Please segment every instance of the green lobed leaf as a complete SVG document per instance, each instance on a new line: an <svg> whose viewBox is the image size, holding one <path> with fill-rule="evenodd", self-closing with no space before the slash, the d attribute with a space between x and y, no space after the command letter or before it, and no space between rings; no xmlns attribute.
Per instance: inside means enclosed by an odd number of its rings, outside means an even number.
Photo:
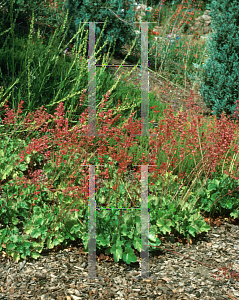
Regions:
<svg viewBox="0 0 239 300"><path fill-rule="evenodd" d="M136 262L137 260L137 258L135 254L134 253L133 248L132 250L131 246L127 246L129 247L125 247L125 251L123 253L123 260L128 264L130 264L132 262Z"/></svg>

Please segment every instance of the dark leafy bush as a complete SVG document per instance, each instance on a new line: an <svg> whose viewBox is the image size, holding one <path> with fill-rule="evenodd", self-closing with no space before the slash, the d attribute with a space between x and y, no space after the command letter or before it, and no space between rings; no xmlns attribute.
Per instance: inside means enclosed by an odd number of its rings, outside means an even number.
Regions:
<svg viewBox="0 0 239 300"><path fill-rule="evenodd" d="M209 57L206 61L202 69L203 73L201 77L202 81L200 92L204 100L207 107L212 110L214 115L219 119L224 110L226 115L231 115L235 112L236 106L235 102L239 99L239 34L238 36L239 28L239 20L238 16L239 12L239 5L238 1L224 0L212 1L211 5L210 5L212 21L212 27L216 32L211 34L212 38L207 40L207 42Z"/></svg>
<svg viewBox="0 0 239 300"><path fill-rule="evenodd" d="M12 3L12 8L13 20L17 19L16 20L15 22L14 31L15 35L19 37L23 37L24 35L29 34L30 22L30 18L32 14L32 10L34 10L34 14L36 15L40 12L39 5L43 2L40 0L33 1L27 0L13 0ZM5 30L9 28L11 27L11 13L10 15L11 7L11 1L4 1L0 3L3 10L3 11L0 12L3 17L2 18L1 26L4 26L1 28L1 32L4 31L3 28L5 28Z"/></svg>
<svg viewBox="0 0 239 300"><path fill-rule="evenodd" d="M60 26L63 21L62 11L60 10L63 8L58 6L59 10L59 13L54 11L47 6L42 0L33 1L27 0L14 0L10 1L2 2L1 3L2 10L0 12L0 16L1 22L0 26L1 32L11 28L11 2L13 2L12 7L13 24L15 19L15 24L13 28L14 36L20 38L22 37L27 38L30 32L30 27L32 15L32 12L34 12L34 29L37 33L38 28L41 30L41 34L45 37L45 41L49 41L50 37L54 32L56 28ZM2 45L8 42L11 38L11 33L7 39L7 34L0 36L0 41Z"/></svg>
<svg viewBox="0 0 239 300"><path fill-rule="evenodd" d="M7 75L5 74L11 75L12 73L12 55L14 58L14 62L15 70L16 74L18 74L21 68L22 62L25 57L25 53L23 51L24 42L25 41L16 39L15 42L15 49L13 49L11 43L8 43L4 49L0 52L0 64L2 76L0 74L0 79L3 80L3 75Z"/></svg>
<svg viewBox="0 0 239 300"><path fill-rule="evenodd" d="M136 36L133 29L134 29L133 23L135 20L135 11L133 11L133 1L129 0L127 5L129 6L126 7L125 1L112 0L107 2L103 1L81 0L72 0L68 1L68 5L64 8L69 9L69 16L68 25L70 25L67 37L68 42L77 32L79 28L84 24L79 22L104 22L108 16L106 27L103 32L103 36L101 36L99 44L99 49L102 47L106 40L108 40L107 44L99 53L100 55L107 52L111 41L111 50L115 39L117 47L115 51L115 54L119 53L122 46L132 41ZM95 27L96 41L98 40L104 24L102 23L97 23ZM89 23L85 23L84 28L88 30L89 26ZM122 15L121 9L124 9L124 14ZM124 20L120 20L117 16ZM125 23L124 21L130 23L130 24Z"/></svg>
<svg viewBox="0 0 239 300"><path fill-rule="evenodd" d="M228 175L224 174L222 176L218 176L212 179L208 179L206 188L201 191L197 205L201 204L200 209L203 211L210 212L210 215L214 215L215 213L226 214L234 209L238 209L239 205L239 192L237 188L238 186L238 180L231 179Z"/></svg>

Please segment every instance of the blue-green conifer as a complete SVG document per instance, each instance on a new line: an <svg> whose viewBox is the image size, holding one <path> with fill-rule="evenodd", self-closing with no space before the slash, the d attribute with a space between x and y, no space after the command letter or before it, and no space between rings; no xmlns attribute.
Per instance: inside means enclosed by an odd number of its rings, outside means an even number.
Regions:
<svg viewBox="0 0 239 300"><path fill-rule="evenodd" d="M236 108L235 100L239 100L239 0L213 0L207 9L210 9L211 25L215 32L212 32L207 40L208 58L202 68L202 72L200 76L201 82L200 93L204 100L206 105L212 112L212 114L217 116L220 120L223 110L228 117L233 115Z"/></svg>

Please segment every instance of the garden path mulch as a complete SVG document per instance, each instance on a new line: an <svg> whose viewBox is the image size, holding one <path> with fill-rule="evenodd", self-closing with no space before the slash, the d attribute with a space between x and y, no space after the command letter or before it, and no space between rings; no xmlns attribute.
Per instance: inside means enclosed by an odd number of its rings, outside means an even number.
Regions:
<svg viewBox="0 0 239 300"><path fill-rule="evenodd" d="M227 221L221 217L204 219L212 228L209 232L199 234L188 243L186 239L173 233L158 236L162 242L161 246L167 250L159 249L149 254L149 278L141 279L139 259L140 255L136 250L138 261L129 265L121 261L114 263L112 255L106 256L102 253L96 252L97 263L96 270L97 279L88 279L88 256L84 252L82 244L78 241L71 241L66 247L58 246L51 250L44 249L37 261L30 258L22 259L17 263L13 262L12 258L6 257L2 251L0 257L0 299L4 300L17 299L21 300L26 299L75 299L170 299L174 300L183 299L203 299L218 300L231 299L235 300L239 298L239 278L224 277L219 281L213 277L217 271L216 267L221 268L226 266L230 271L239 272L239 220L234 220L229 217Z"/></svg>

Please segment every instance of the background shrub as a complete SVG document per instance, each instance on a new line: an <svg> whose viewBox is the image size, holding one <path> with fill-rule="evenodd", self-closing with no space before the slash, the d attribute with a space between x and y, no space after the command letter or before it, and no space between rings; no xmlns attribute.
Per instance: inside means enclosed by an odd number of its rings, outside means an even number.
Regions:
<svg viewBox="0 0 239 300"><path fill-rule="evenodd" d="M129 0L126 6L125 1L119 0L104 1L80 0L69 0L65 8L65 10L69 9L69 15L72 20L68 20L68 26L70 22L70 24L66 40L69 41L77 31L80 25L81 28L83 24L79 22L87 21L98 22L104 22L107 16L108 17L106 26L104 30L103 35L100 40L98 49L102 47L105 41L108 40L109 41L105 47L99 52L100 55L107 52L111 41L111 50L113 47L113 43L116 39L116 46L115 55L119 53L119 51L123 45L127 44L134 39L135 39L136 35L134 31L134 27L131 22L135 22L135 11L133 11L133 1ZM98 23L95 27L96 41L99 37L104 24L102 23ZM122 21L114 15L121 15L122 19L132 24L132 26ZM85 29L89 29L89 24L85 22ZM124 15L122 16L121 9L124 9Z"/></svg>
<svg viewBox="0 0 239 300"><path fill-rule="evenodd" d="M238 1L224 0L212 1L211 5L210 5L212 21L212 28L216 30L216 32L211 34L212 38L207 40L208 53L209 57L206 61L202 69L203 73L201 77L202 81L201 88L199 89L207 107L214 111L213 114L217 116L217 119L220 119L220 115L225 111L226 115L231 115L234 113L236 106L235 102L239 97L239 33L239 20L238 16L239 12L239 5Z"/></svg>

